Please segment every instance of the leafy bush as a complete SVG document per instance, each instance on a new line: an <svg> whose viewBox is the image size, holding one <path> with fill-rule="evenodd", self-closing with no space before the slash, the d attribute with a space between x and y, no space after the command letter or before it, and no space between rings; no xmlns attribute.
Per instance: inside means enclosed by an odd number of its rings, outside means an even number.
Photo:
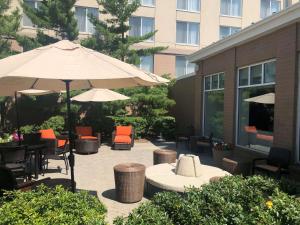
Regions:
<svg viewBox="0 0 300 225"><path fill-rule="evenodd" d="M38 132L40 128L38 127L40 126L34 125L27 125L20 127L20 130L22 134L26 134Z"/></svg>
<svg viewBox="0 0 300 225"><path fill-rule="evenodd" d="M136 138L140 138L145 136L145 132L147 124L147 120L145 118L139 117L131 117L127 116L129 117L111 117L114 121L116 126L120 125L124 125L124 126L128 125L132 125L134 127L135 131L135 136Z"/></svg>
<svg viewBox="0 0 300 225"><path fill-rule="evenodd" d="M223 177L220 181L205 185L200 189L193 188L187 189L186 193L181 195L177 193L169 192L165 192L155 195L152 200L151 204L158 208L167 214L174 224L187 225L210 224L230 224L234 225L243 224L247 225L266 224L300 224L300 201L284 192L282 188L287 186L272 179L259 176L255 176L247 178L243 178L239 176ZM147 217L147 212L137 210L131 217L142 218Z"/></svg>
<svg viewBox="0 0 300 225"><path fill-rule="evenodd" d="M132 213L131 212L127 218L122 217L118 217L114 220L114 224L117 225L167 225L171 225L173 224L171 220L169 218L167 214L158 207L149 202L141 204L136 210L135 208ZM141 216L138 215L143 215Z"/></svg>
<svg viewBox="0 0 300 225"><path fill-rule="evenodd" d="M67 191L60 186L58 186L54 189L50 189L40 185L37 190L29 192L13 191L15 192L7 192L5 196L1 199L3 203L0 208L0 224L34 224L52 225L71 224L75 225L94 224L102 225L106 224L105 219L106 209L102 203L95 197L90 195L86 192L82 192L74 193Z"/></svg>
<svg viewBox="0 0 300 225"><path fill-rule="evenodd" d="M61 116L55 116L51 117L40 126L41 129L53 129L56 134L57 134L63 131L64 129L65 121L63 117Z"/></svg>
<svg viewBox="0 0 300 225"><path fill-rule="evenodd" d="M162 134L163 137L168 140L173 140L175 137L175 129L176 125L175 118L170 116L163 116L165 117L161 117L154 121L153 127L153 131L155 135L159 135Z"/></svg>

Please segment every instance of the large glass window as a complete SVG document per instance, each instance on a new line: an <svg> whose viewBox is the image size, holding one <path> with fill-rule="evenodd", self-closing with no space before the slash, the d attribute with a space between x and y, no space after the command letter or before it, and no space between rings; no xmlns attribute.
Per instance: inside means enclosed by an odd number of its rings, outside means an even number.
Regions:
<svg viewBox="0 0 300 225"><path fill-rule="evenodd" d="M154 20L153 18L145 17L131 17L129 21L130 28L129 35L132 36L138 37L143 36L149 33L154 31ZM153 35L150 39L147 40L152 41L154 40L154 39Z"/></svg>
<svg viewBox="0 0 300 225"><path fill-rule="evenodd" d="M185 75L190 74L194 72L195 72L196 65L194 63L190 63L186 58L185 56L176 56L176 77L179 77Z"/></svg>
<svg viewBox="0 0 300 225"><path fill-rule="evenodd" d="M230 16L236 16L240 17L242 14L242 0L221 0L221 15Z"/></svg>
<svg viewBox="0 0 300 225"><path fill-rule="evenodd" d="M292 0L284 0L284 8L286 8L292 5Z"/></svg>
<svg viewBox="0 0 300 225"><path fill-rule="evenodd" d="M209 75L204 78L204 135L209 136L212 134L214 138L219 139L223 139L224 132L223 128L224 114L224 73L219 73L217 74Z"/></svg>
<svg viewBox="0 0 300 225"><path fill-rule="evenodd" d="M222 26L220 26L220 39L222 39L235 33L240 31L242 29L238 27Z"/></svg>
<svg viewBox="0 0 300 225"><path fill-rule="evenodd" d="M146 71L153 73L154 67L154 59L153 55L149 55L151 56L144 56L140 57L140 68Z"/></svg>
<svg viewBox="0 0 300 225"><path fill-rule="evenodd" d="M24 3L32 8L38 9L37 8L39 7L40 3L39 1L31 0L24 0ZM32 27L34 27L34 24L32 22L24 12L22 20L23 22L23 26Z"/></svg>
<svg viewBox="0 0 300 225"><path fill-rule="evenodd" d="M276 65L276 61L269 61L259 64L245 67L238 70L239 74L238 91L238 112L237 143L238 145L261 151L267 152L272 145L273 141L274 111L275 99L275 85Z"/></svg>
<svg viewBox="0 0 300 225"><path fill-rule="evenodd" d="M177 0L177 10L182 10L194 12L199 12L200 10L200 0Z"/></svg>
<svg viewBox="0 0 300 225"><path fill-rule="evenodd" d="M281 2L278 0L261 0L261 9L260 14L261 18L264 18L280 11L281 7Z"/></svg>
<svg viewBox="0 0 300 225"><path fill-rule="evenodd" d="M176 43L194 45L199 45L199 35L200 37L199 30L199 23L189 22L177 21L176 24Z"/></svg>
<svg viewBox="0 0 300 225"><path fill-rule="evenodd" d="M141 0L141 5L148 6L155 6L155 0Z"/></svg>
<svg viewBox="0 0 300 225"><path fill-rule="evenodd" d="M90 33L94 33L95 30L93 25L90 21L90 19L89 15L93 15L94 17L98 17L99 15L99 10L96 8L91 8L75 6L75 17L77 20L77 25L80 33L81 32Z"/></svg>

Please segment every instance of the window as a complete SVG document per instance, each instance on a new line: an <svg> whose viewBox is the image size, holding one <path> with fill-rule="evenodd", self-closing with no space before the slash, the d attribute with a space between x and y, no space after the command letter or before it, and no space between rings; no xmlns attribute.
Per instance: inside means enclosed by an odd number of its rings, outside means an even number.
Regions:
<svg viewBox="0 0 300 225"><path fill-rule="evenodd" d="M242 0L221 0L221 15L228 16L236 16L240 17L242 13Z"/></svg>
<svg viewBox="0 0 300 225"><path fill-rule="evenodd" d="M24 0L24 3L31 7L32 8L38 9L37 8L39 7L40 3L40 2L32 0ZM34 25L30 19L29 19L25 13L23 15L23 26L32 27L34 27Z"/></svg>
<svg viewBox="0 0 300 225"><path fill-rule="evenodd" d="M148 6L155 6L155 0L141 0L141 5Z"/></svg>
<svg viewBox="0 0 300 225"><path fill-rule="evenodd" d="M281 8L280 5L281 2L277 0L261 0L261 13L260 11L261 18L264 18L280 11Z"/></svg>
<svg viewBox="0 0 300 225"><path fill-rule="evenodd" d="M194 63L190 63L186 58L185 56L176 56L176 77L179 77L185 75L190 74L195 72L196 66Z"/></svg>
<svg viewBox="0 0 300 225"><path fill-rule="evenodd" d="M265 152L267 152L272 145L273 141L274 111L275 100L275 86L276 60L266 62L238 69L238 113L237 136L237 143L238 145Z"/></svg>
<svg viewBox="0 0 300 225"><path fill-rule="evenodd" d="M144 56L140 57L140 68L146 71L153 73L154 67L154 59L153 55L149 56Z"/></svg>
<svg viewBox="0 0 300 225"><path fill-rule="evenodd" d="M130 29L129 34L131 36L133 36L138 37L143 36L151 32L154 32L154 20L153 18L145 17L131 17L129 20ZM154 36L153 36L147 40L152 41L154 40Z"/></svg>
<svg viewBox="0 0 300 225"><path fill-rule="evenodd" d="M292 5L292 0L284 0L284 8L287 8Z"/></svg>
<svg viewBox="0 0 300 225"><path fill-rule="evenodd" d="M220 39L222 39L235 33L240 31L242 29L238 27L221 26L220 26Z"/></svg>
<svg viewBox="0 0 300 225"><path fill-rule="evenodd" d="M99 12L97 8L94 8L78 7L76 5L75 10L75 17L77 20L77 24L79 31L79 32L94 33L94 27L92 23L90 21L89 15L93 15L95 17L99 17Z"/></svg>
<svg viewBox="0 0 300 225"><path fill-rule="evenodd" d="M224 135L223 131L224 111L224 77L225 77L224 73L217 73L209 76L205 76L204 81L204 135L209 137L212 133L216 139L223 139L223 135Z"/></svg>
<svg viewBox="0 0 300 225"><path fill-rule="evenodd" d="M200 0L177 0L177 10L182 10L194 12L199 12L200 10Z"/></svg>
<svg viewBox="0 0 300 225"><path fill-rule="evenodd" d="M177 21L176 24L176 43L194 45L199 45L199 23Z"/></svg>

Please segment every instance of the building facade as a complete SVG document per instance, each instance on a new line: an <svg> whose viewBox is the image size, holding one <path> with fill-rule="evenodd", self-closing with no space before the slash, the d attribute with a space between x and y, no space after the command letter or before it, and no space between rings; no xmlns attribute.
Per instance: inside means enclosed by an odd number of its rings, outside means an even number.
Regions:
<svg viewBox="0 0 300 225"><path fill-rule="evenodd" d="M128 35L140 36L150 31L158 31L152 39L137 45L136 48L141 48L157 46L167 46L168 49L156 55L142 58L140 67L159 75L166 74L171 74L174 78L195 72L195 65L188 62L186 56L192 53L240 30L272 14L290 6L299 0L141 0L141 7L134 14L129 23L132 28ZM88 18L89 13L98 16L101 20L106 18L97 11L99 7L96 0L78 0L74 9L77 20L81 39L93 32L93 27ZM33 36L35 30L30 20L25 16L23 16L22 25L22 32ZM39 5L39 0L23 0L31 6L37 8ZM19 5L19 0L13 0L13 8Z"/></svg>
<svg viewBox="0 0 300 225"><path fill-rule="evenodd" d="M233 143L242 152L267 154L271 146L287 148L292 152L292 162L300 163L300 149L299 145L300 131L300 50L300 2L291 7L253 25L236 34L215 43L189 56L190 61L197 63L199 68L195 75L179 79L175 87L174 94L177 103L175 113L183 130L186 125L193 125L198 135L213 135L216 140L223 140L228 143Z"/></svg>

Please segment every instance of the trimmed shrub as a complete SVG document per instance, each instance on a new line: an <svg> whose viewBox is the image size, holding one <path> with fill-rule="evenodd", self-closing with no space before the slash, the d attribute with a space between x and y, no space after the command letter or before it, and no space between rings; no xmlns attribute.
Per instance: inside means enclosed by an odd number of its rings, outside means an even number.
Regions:
<svg viewBox="0 0 300 225"><path fill-rule="evenodd" d="M284 192L285 185L280 182L265 177L255 176L244 178L240 176L229 176L223 178L219 181L205 185L200 189L192 188L181 194L170 192L159 193L154 196L151 203L162 211L166 213L173 223L179 225L195 225L204 224L213 225L217 224L246 225L269 224L283 225L288 224L300 224L300 201ZM131 215L132 217L143 218L147 216L147 212L136 210L135 215Z"/></svg>
<svg viewBox="0 0 300 225"><path fill-rule="evenodd" d="M35 191L25 192L18 191L6 192L4 197L1 199L0 210L0 225L14 224L51 225L71 224L74 225L96 224L103 225L107 224L105 221L106 209L104 205L95 197L85 192L72 193L59 186L54 189L51 189L41 185Z"/></svg>
<svg viewBox="0 0 300 225"><path fill-rule="evenodd" d="M156 137L157 136L161 134L162 134L163 138L167 139L168 140L174 140L175 138L175 132L176 122L174 117L168 116L163 116L165 117L161 117L154 121L153 127L153 131Z"/></svg>
<svg viewBox="0 0 300 225"><path fill-rule="evenodd" d="M34 125L27 125L20 127L20 130L22 134L26 134L38 132L40 128L38 127L40 126Z"/></svg>
<svg viewBox="0 0 300 225"><path fill-rule="evenodd" d="M114 220L114 224L117 225L171 225L173 224L166 213L158 207L149 202L141 204L136 210L135 208L132 213L131 212L127 218L122 217L118 217Z"/></svg>
<svg viewBox="0 0 300 225"><path fill-rule="evenodd" d="M56 134L58 134L64 130L64 128L65 122L64 117L60 116L55 116L51 117L40 126L40 129L53 129Z"/></svg>

